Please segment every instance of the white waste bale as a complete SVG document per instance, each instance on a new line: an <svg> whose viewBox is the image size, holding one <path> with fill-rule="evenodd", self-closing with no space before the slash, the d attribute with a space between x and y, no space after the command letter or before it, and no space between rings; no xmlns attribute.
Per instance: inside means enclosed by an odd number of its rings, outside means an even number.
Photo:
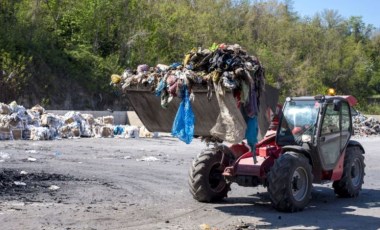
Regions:
<svg viewBox="0 0 380 230"><path fill-rule="evenodd" d="M139 128L136 126L126 126L125 129L125 136L123 137L128 138L139 138Z"/></svg>
<svg viewBox="0 0 380 230"><path fill-rule="evenodd" d="M16 102L17 101L12 101L9 105L9 106L11 109L11 113L15 110L18 105Z"/></svg>
<svg viewBox="0 0 380 230"><path fill-rule="evenodd" d="M27 110L26 120L27 124L27 125L40 126L40 116L39 112L30 110Z"/></svg>
<svg viewBox="0 0 380 230"><path fill-rule="evenodd" d="M112 137L114 136L113 133L113 127L109 125L105 126L101 126L103 125L99 126L95 126L94 131L95 134L94 134L96 138L108 137Z"/></svg>
<svg viewBox="0 0 380 230"><path fill-rule="evenodd" d="M9 127L6 127L0 126L0 140L11 140L13 139L11 131Z"/></svg>
<svg viewBox="0 0 380 230"><path fill-rule="evenodd" d="M8 115L9 114L12 112L11 107L9 105L2 103L0 103L0 114Z"/></svg>
<svg viewBox="0 0 380 230"><path fill-rule="evenodd" d="M50 132L50 129L46 127L33 127L31 130L31 140L48 140L52 139L52 136Z"/></svg>
<svg viewBox="0 0 380 230"><path fill-rule="evenodd" d="M79 121L83 120L85 119L81 116L80 112L70 111L66 113L63 117L65 124L68 124Z"/></svg>
<svg viewBox="0 0 380 230"><path fill-rule="evenodd" d="M86 121L88 124L89 125L91 126L95 124L95 120L93 115L91 114L82 114L82 116Z"/></svg>
<svg viewBox="0 0 380 230"><path fill-rule="evenodd" d="M45 113L45 109L40 105L38 104L34 106L29 110L36 112L37 112L41 115Z"/></svg>
<svg viewBox="0 0 380 230"><path fill-rule="evenodd" d="M61 117L54 114L48 113L46 115L46 113L42 115L40 121L41 119L41 126L46 126L52 128L58 129L64 125L64 122L62 118Z"/></svg>
<svg viewBox="0 0 380 230"><path fill-rule="evenodd" d="M22 140L23 138L23 129L12 129L11 131L13 140Z"/></svg>
<svg viewBox="0 0 380 230"><path fill-rule="evenodd" d="M74 137L80 137L81 135L81 125L80 121L75 121L69 124L68 125L70 129L71 135L69 136Z"/></svg>
<svg viewBox="0 0 380 230"><path fill-rule="evenodd" d="M68 138L73 137L73 135L71 131L71 129L69 125L64 125L58 129L58 133L61 138Z"/></svg>
<svg viewBox="0 0 380 230"><path fill-rule="evenodd" d="M114 118L111 114L110 116L104 116L103 119L103 124L106 125L114 125Z"/></svg>
<svg viewBox="0 0 380 230"><path fill-rule="evenodd" d="M0 127L3 128L8 128L9 130L10 124L10 116L8 115L0 115Z"/></svg>
<svg viewBox="0 0 380 230"><path fill-rule="evenodd" d="M139 130L139 137L148 138L157 138L158 136L158 132L151 132L147 130L145 126L142 126Z"/></svg>
<svg viewBox="0 0 380 230"><path fill-rule="evenodd" d="M92 137L93 135L92 128L91 124L90 126L87 122L83 123L82 122L81 129L81 136L84 137Z"/></svg>

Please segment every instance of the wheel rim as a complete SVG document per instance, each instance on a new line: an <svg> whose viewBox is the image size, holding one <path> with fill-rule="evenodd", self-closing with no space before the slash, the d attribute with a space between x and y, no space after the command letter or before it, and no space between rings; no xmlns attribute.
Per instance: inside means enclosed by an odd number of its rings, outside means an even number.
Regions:
<svg viewBox="0 0 380 230"><path fill-rule="evenodd" d="M360 186L362 176L362 172L361 167L362 166L360 161L357 157L353 162L351 166L351 179L353 186L358 187L356 186Z"/></svg>
<svg viewBox="0 0 380 230"><path fill-rule="evenodd" d="M209 178L209 183L211 190L213 190L215 192L219 192L224 189L226 183L225 182L223 177L221 168L220 167L220 163L217 163L213 165L210 171Z"/></svg>
<svg viewBox="0 0 380 230"><path fill-rule="evenodd" d="M291 184L292 192L293 196L296 201L301 201L306 197L309 183L307 173L305 169L301 167L298 167L294 172L292 177Z"/></svg>

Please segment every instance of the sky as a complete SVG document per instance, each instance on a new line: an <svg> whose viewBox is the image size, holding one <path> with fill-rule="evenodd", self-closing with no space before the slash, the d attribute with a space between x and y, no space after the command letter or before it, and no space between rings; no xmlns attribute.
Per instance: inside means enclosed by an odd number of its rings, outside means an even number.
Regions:
<svg viewBox="0 0 380 230"><path fill-rule="evenodd" d="M301 17L306 16L313 17L317 12L321 12L325 9L333 10L337 10L340 15L347 20L351 16L362 16L363 22L367 24L371 24L378 29L380 28L380 0L293 0L293 10L297 12Z"/></svg>

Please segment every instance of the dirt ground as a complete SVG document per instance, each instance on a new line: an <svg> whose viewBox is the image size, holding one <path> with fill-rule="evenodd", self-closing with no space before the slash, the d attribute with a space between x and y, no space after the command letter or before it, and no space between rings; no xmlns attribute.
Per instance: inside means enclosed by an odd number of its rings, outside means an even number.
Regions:
<svg viewBox="0 0 380 230"><path fill-rule="evenodd" d="M330 184L314 185L312 201L304 211L297 213L280 213L271 207L266 189L262 187L252 188L233 185L228 197L223 202L210 204L196 202L187 190L188 170L192 160L206 145L196 138L190 146L168 136L156 139L78 139L47 141L0 141L0 165L1 169L0 182L0 229L132 229L208 229L282 229L380 229L380 154L378 150L380 137L359 138L365 149L366 174L362 192L359 197L351 199L342 199L335 196Z"/></svg>

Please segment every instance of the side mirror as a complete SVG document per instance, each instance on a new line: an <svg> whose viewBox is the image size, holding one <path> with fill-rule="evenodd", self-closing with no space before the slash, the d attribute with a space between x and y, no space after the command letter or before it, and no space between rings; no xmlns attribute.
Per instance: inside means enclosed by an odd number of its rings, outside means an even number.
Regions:
<svg viewBox="0 0 380 230"><path fill-rule="evenodd" d="M334 106L333 110L336 111L340 111L342 104L341 100L334 100L333 102Z"/></svg>

